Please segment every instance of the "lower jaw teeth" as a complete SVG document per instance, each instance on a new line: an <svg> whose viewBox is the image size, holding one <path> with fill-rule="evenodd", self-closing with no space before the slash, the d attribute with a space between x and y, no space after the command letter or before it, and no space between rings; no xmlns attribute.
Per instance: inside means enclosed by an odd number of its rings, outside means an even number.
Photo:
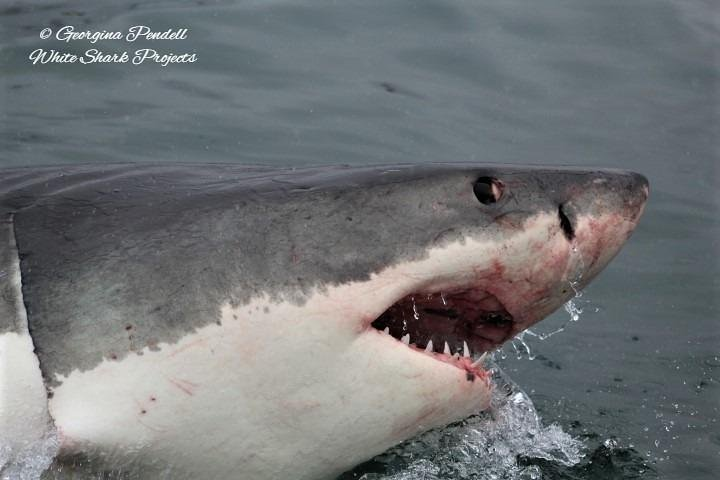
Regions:
<svg viewBox="0 0 720 480"><path fill-rule="evenodd" d="M468 341L463 341L462 352L452 353L449 343L445 340L443 348L443 354L456 360L460 359L461 357L472 359L472 353L467 342ZM472 364L473 367L477 367L483 364L487 358L487 352L483 352L481 356L476 359ZM434 345L432 340L429 340L424 349L424 353L434 353ZM410 345L411 337L410 339L410 334L406 334L401 337L401 342L406 345ZM388 335L390 334L388 326L383 331Z"/></svg>
<svg viewBox="0 0 720 480"><path fill-rule="evenodd" d="M476 361L472 363L472 367L478 367L482 365L485 361L487 358L487 352L484 352Z"/></svg>

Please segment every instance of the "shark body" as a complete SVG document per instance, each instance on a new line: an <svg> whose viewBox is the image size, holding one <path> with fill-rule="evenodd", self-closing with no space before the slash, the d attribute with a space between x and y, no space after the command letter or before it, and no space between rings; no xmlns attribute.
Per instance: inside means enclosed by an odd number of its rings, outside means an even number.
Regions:
<svg viewBox="0 0 720 480"><path fill-rule="evenodd" d="M84 166L17 169L0 172L0 441L10 453L6 470L24 446L55 430L59 441L57 458L43 478L328 479L420 432L454 422L488 406L492 386L479 358L557 309L604 268L634 230L648 195L647 179L631 172L464 164L386 166L279 169L228 165Z"/></svg>

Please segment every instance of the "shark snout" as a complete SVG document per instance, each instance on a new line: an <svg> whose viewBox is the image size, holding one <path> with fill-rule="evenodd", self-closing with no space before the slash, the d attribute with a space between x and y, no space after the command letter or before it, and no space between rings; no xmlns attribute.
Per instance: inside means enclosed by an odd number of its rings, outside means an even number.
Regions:
<svg viewBox="0 0 720 480"><path fill-rule="evenodd" d="M584 286L601 271L618 252L633 232L638 223L649 195L649 182L644 176L633 172L611 171L604 171L592 175L569 187L565 201L558 205L558 221L576 256L574 264L577 279L580 287Z"/></svg>

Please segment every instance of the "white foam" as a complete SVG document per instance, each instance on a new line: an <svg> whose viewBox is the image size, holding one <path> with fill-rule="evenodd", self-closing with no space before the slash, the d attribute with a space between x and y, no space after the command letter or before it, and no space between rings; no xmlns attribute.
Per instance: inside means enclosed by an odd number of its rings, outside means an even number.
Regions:
<svg viewBox="0 0 720 480"><path fill-rule="evenodd" d="M49 467L58 451L59 443L56 431L48 431L43 438L25 442L18 448L17 444L11 447L9 444L0 444L0 480L38 480L44 471Z"/></svg>
<svg viewBox="0 0 720 480"><path fill-rule="evenodd" d="M360 480L413 480L422 478L426 480L484 478L499 478L511 480L522 480L530 478L541 478L542 473L536 465L519 465L518 457L543 460L565 466L576 465L583 457L584 444L566 433L556 424L544 426L529 397L497 367L493 365L495 390L491 409L444 429L432 431L402 444L375 460L388 466L389 474L369 473L362 476Z"/></svg>

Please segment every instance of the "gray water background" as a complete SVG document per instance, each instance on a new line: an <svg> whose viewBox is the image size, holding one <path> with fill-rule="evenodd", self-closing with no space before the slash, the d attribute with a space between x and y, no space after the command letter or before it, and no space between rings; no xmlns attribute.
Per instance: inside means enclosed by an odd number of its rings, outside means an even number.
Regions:
<svg viewBox="0 0 720 480"><path fill-rule="evenodd" d="M651 198L639 229L621 254L583 294L581 320L545 341L530 340L534 359L518 358L506 347L505 370L528 392L547 422L555 421L587 443L594 466L563 473L544 467L545 478L629 478L716 479L720 468L720 154L719 11L711 0L563 1L346 1L342 2L88 1L34 1L0 1L0 166L117 162L234 162L285 165L465 161L501 163L619 167L643 172L651 181ZM79 53L93 47L113 53L147 46L168 52L196 52L197 63L176 65L31 65L27 55L38 47ZM188 27L188 40L131 45L113 41L65 43L38 38L41 28L73 25L79 30L124 30L139 23L162 29ZM567 322L567 313L559 312L535 330L547 333ZM601 443L616 438L619 454L603 452Z"/></svg>

